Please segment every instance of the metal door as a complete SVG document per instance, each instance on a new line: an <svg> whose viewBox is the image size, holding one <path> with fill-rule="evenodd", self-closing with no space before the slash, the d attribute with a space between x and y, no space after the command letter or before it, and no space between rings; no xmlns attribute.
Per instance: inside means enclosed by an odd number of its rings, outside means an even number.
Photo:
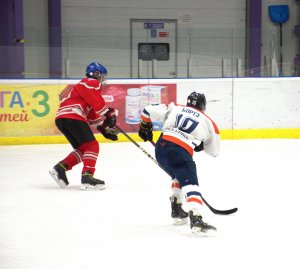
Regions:
<svg viewBox="0 0 300 269"><path fill-rule="evenodd" d="M130 19L130 64L131 78L177 78L177 20L151 19Z"/></svg>

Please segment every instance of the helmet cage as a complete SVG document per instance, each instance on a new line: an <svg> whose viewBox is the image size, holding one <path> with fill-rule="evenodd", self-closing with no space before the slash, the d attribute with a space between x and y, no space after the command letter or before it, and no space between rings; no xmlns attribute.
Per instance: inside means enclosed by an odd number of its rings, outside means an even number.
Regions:
<svg viewBox="0 0 300 269"><path fill-rule="evenodd" d="M98 80L99 82L100 80L100 83L104 85L105 83L106 85L106 75L102 74L98 71L95 71L92 77Z"/></svg>

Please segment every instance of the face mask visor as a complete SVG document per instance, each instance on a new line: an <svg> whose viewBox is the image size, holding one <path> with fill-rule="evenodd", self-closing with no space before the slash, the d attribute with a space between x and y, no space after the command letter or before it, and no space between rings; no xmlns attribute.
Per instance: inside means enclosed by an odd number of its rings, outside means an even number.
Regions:
<svg viewBox="0 0 300 269"><path fill-rule="evenodd" d="M97 70L94 74L94 78L95 78L100 81L101 84L104 85L105 85L107 81L106 77L108 77L104 74L102 74L98 71Z"/></svg>

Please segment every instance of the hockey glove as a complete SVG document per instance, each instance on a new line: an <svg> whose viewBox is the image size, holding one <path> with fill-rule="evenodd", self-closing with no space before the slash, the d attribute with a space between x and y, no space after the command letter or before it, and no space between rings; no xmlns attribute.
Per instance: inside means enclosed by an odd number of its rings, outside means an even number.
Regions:
<svg viewBox="0 0 300 269"><path fill-rule="evenodd" d="M153 139L153 135L152 130L153 132L153 126L151 122L147 122L141 121L139 131L138 133L140 137L141 138L145 141L143 142L149 141L147 140L152 141Z"/></svg>
<svg viewBox="0 0 300 269"><path fill-rule="evenodd" d="M117 137L118 131L118 130L114 128L112 128L106 127L106 128L102 125L103 126L98 126L97 128L100 133L102 133L103 136L107 139L114 141L118 140L118 135Z"/></svg>
<svg viewBox="0 0 300 269"><path fill-rule="evenodd" d="M117 111L116 110L112 108L108 108L108 111L103 115L106 116L106 119L105 119L103 124L101 125L103 126L111 128L115 126L116 122Z"/></svg>
<svg viewBox="0 0 300 269"><path fill-rule="evenodd" d="M204 149L203 144L203 140L200 145L196 146L194 149L195 152L199 152L203 150Z"/></svg>

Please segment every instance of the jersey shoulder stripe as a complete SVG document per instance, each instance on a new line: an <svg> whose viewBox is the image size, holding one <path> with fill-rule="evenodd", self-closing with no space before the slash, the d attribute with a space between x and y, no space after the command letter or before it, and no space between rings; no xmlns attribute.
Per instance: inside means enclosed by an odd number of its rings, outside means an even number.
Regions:
<svg viewBox="0 0 300 269"><path fill-rule="evenodd" d="M86 78L82 80L78 83L81 85L89 89L100 90L101 86L101 84L98 80L89 78Z"/></svg>

